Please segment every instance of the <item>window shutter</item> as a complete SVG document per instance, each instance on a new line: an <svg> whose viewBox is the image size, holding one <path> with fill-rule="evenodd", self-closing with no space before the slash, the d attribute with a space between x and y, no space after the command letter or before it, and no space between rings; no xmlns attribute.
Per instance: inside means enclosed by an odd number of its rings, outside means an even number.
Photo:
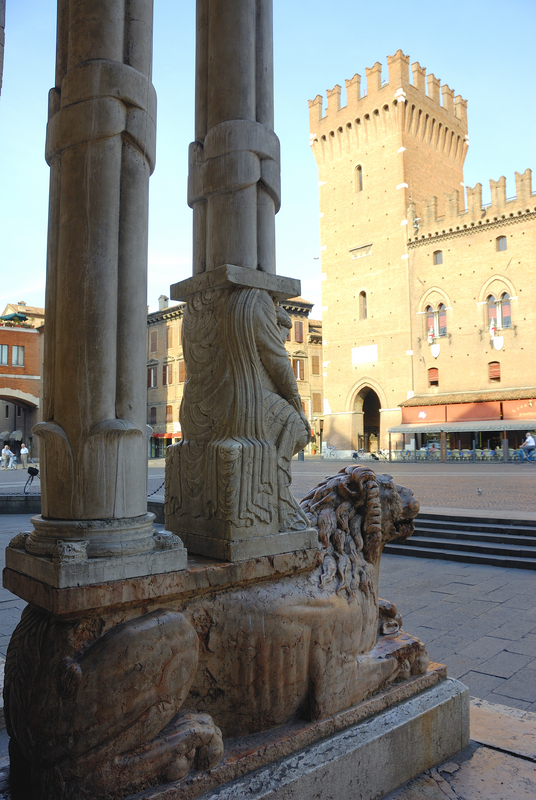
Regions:
<svg viewBox="0 0 536 800"><path fill-rule="evenodd" d="M320 393L313 393L312 396L312 401L313 413L321 413L322 408L321 395Z"/></svg>
<svg viewBox="0 0 536 800"><path fill-rule="evenodd" d="M180 383L184 383L186 374L185 369L185 361L181 359L178 363L178 382Z"/></svg>
<svg viewBox="0 0 536 800"><path fill-rule="evenodd" d="M432 386L438 386L439 382L439 373L438 368L430 368L428 371L428 375L429 385Z"/></svg>
<svg viewBox="0 0 536 800"><path fill-rule="evenodd" d="M500 362L489 362L489 380L495 380L500 381Z"/></svg>
<svg viewBox="0 0 536 800"><path fill-rule="evenodd" d="M154 330L150 332L150 352L155 352L157 351L158 341L158 334L156 330Z"/></svg>
<svg viewBox="0 0 536 800"><path fill-rule="evenodd" d="M299 343L303 343L303 321L295 321L294 326L294 336L295 342Z"/></svg>
<svg viewBox="0 0 536 800"><path fill-rule="evenodd" d="M311 359L311 369L312 375L320 375L320 363L319 356L312 356Z"/></svg>

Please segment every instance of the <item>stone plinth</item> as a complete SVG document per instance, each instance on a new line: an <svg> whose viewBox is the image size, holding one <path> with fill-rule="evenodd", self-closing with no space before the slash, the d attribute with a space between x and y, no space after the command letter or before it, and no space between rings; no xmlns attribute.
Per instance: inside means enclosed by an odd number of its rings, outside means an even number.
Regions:
<svg viewBox="0 0 536 800"><path fill-rule="evenodd" d="M318 537L291 493L291 458L310 440L310 427L303 411L295 379L284 345L291 322L276 301L300 293L299 281L234 265L224 264L172 286L171 298L187 301L182 332L187 377L180 417L183 440L167 449L165 502L166 528L181 537L189 551L214 558L234 561L316 547Z"/></svg>
<svg viewBox="0 0 536 800"><path fill-rule="evenodd" d="M447 668L433 663L426 675L411 679L324 721L310 724L296 723L255 736L226 741L223 761L208 775L196 775L193 779L158 787L136 795L136 800L195 800L310 800L314 798L376 800L422 772L446 760L469 744L469 690L457 680L445 678Z"/></svg>

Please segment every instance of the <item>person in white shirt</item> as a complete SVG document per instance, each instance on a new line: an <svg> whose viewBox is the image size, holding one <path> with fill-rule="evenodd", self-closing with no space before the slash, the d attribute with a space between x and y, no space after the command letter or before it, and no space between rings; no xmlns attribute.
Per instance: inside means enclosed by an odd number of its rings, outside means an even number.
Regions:
<svg viewBox="0 0 536 800"><path fill-rule="evenodd" d="M526 439L521 446L526 452L528 455L533 452L536 447L536 442L533 436L530 432L526 432Z"/></svg>
<svg viewBox="0 0 536 800"><path fill-rule="evenodd" d="M8 468L8 462L10 454L11 451L7 445L5 445L1 452L2 462L2 467L0 468L4 469L4 470Z"/></svg>
<svg viewBox="0 0 536 800"><path fill-rule="evenodd" d="M23 442L21 446L20 453L21 461L23 466L23 470L27 468L27 464L29 451L25 444Z"/></svg>

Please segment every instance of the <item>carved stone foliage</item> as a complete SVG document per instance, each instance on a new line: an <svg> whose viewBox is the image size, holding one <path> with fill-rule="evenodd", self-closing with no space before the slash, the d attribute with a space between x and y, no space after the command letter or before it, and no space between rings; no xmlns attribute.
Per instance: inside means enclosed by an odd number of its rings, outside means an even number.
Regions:
<svg viewBox="0 0 536 800"><path fill-rule="evenodd" d="M310 525L290 492L290 463L293 455L309 441L310 429L302 410L296 383L283 342L286 336L285 311L276 307L268 292L253 288L207 290L195 293L188 301L183 320L183 344L187 374L181 413L182 441L169 449L166 473L166 527L170 530L206 538L241 539L254 536L268 536L283 531L306 531Z"/></svg>
<svg viewBox="0 0 536 800"><path fill-rule="evenodd" d="M198 664L198 637L184 615L171 610L159 610L118 625L104 633L105 622L101 619L79 622L61 622L33 607L27 607L10 643L5 676L5 705L7 729L11 738L10 748L12 781L20 797L31 797L37 800L85 800L118 798L152 785L180 779L192 768L206 769L218 763L222 754L221 734L207 714L178 713L189 691Z"/></svg>

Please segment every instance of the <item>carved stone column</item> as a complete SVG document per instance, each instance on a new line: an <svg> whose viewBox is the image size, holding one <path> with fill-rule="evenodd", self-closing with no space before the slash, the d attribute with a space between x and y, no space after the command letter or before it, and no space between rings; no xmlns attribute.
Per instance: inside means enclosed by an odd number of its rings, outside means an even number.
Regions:
<svg viewBox="0 0 536 800"><path fill-rule="evenodd" d="M43 420L33 430L41 439L42 515L34 518L34 531L8 550L7 565L57 586L77 585L176 569L185 564L185 554L176 536L154 537L153 515L147 513L147 464L145 368L148 184L155 162L156 96L151 80L152 46L152 0L58 0L56 86L50 91L46 157L51 169L43 391Z"/></svg>
<svg viewBox="0 0 536 800"><path fill-rule="evenodd" d="M171 298L188 301L183 324L183 341L187 378L181 413L182 442L168 450L166 474L166 528L181 535L190 551L233 561L316 546L317 538L290 492L290 460L309 440L310 432L283 342L290 322L276 301L300 294L300 281L275 276L275 214L280 204L280 168L279 141L273 130L272 0L197 0L196 137L190 148L189 201L194 213L193 277L171 287Z"/></svg>

